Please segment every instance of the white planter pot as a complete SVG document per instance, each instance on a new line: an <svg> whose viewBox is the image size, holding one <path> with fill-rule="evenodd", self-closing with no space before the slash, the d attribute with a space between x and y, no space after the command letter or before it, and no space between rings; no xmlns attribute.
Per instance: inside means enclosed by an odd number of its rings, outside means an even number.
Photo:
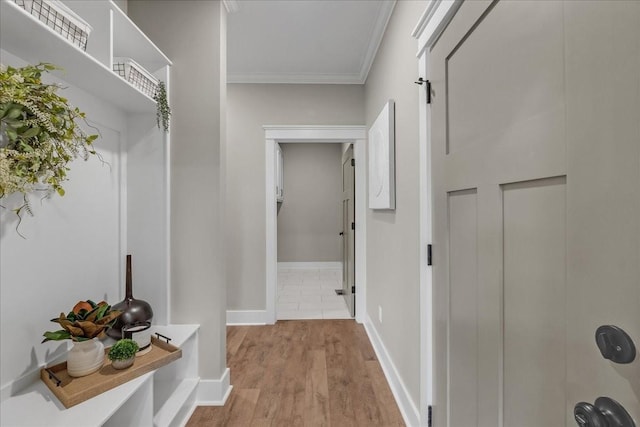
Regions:
<svg viewBox="0 0 640 427"><path fill-rule="evenodd" d="M128 359L118 360L112 360L112 365L114 369L125 369L133 365L133 364L135 360L135 356Z"/></svg>
<svg viewBox="0 0 640 427"><path fill-rule="evenodd" d="M68 354L67 365L67 371L70 376L77 377L88 375L100 369L103 365L105 356L103 343L94 338L94 339L85 341L75 342Z"/></svg>

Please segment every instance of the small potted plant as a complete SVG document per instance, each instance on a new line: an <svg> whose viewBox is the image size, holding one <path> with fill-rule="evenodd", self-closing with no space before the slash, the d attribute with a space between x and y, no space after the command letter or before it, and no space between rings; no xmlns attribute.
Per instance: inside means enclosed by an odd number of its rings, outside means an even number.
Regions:
<svg viewBox="0 0 640 427"><path fill-rule="evenodd" d="M133 365L139 346L133 339L121 339L114 344L110 349L108 353L108 358L112 361L112 366L116 369L125 369Z"/></svg>

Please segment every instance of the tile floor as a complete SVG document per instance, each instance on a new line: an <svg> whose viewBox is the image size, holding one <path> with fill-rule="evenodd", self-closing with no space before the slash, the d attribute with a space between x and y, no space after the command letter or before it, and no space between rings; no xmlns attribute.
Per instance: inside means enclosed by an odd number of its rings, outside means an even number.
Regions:
<svg viewBox="0 0 640 427"><path fill-rule="evenodd" d="M347 319L352 318L343 297L336 294L334 290L342 288L342 273L340 269L278 269L278 300L276 310L278 320L323 319Z"/></svg>

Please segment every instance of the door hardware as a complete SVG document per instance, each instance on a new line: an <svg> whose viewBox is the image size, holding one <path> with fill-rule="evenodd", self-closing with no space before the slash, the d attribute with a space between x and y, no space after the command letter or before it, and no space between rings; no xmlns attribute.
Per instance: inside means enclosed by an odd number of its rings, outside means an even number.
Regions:
<svg viewBox="0 0 640 427"><path fill-rule="evenodd" d="M340 232L339 235L342 236L344 235L344 232Z"/></svg>
<svg viewBox="0 0 640 427"><path fill-rule="evenodd" d="M351 229L354 230L355 230L355 222L352 222L351 225Z"/></svg>
<svg viewBox="0 0 640 427"><path fill-rule="evenodd" d="M596 343L603 357L615 363L626 364L633 362L636 355L636 348L631 338L625 331L618 327L613 325L603 325L598 328L595 334Z"/></svg>
<svg viewBox="0 0 640 427"><path fill-rule="evenodd" d="M430 266L432 265L432 244L428 244L427 247L427 265Z"/></svg>
<svg viewBox="0 0 640 427"><path fill-rule="evenodd" d="M413 83L420 85L426 84L426 86L427 104L431 104L431 82L421 77L416 81Z"/></svg>
<svg viewBox="0 0 640 427"><path fill-rule="evenodd" d="M574 409L574 417L579 427L637 427L629 414L621 404L611 398L605 397L600 397L596 400L594 405L584 402L577 403Z"/></svg>

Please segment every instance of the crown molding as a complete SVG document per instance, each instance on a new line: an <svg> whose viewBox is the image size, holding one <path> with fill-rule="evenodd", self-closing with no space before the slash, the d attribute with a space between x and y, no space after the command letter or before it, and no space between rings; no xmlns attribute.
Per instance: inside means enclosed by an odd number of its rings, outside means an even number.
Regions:
<svg viewBox="0 0 640 427"><path fill-rule="evenodd" d="M421 16L412 32L412 36L418 40L418 49L417 56L420 56L425 50L433 45L446 26L451 20L464 0L431 0L427 6L425 11Z"/></svg>
<svg viewBox="0 0 640 427"><path fill-rule="evenodd" d="M236 84L363 84L364 81L359 74L300 74L278 73L237 73L229 72L227 75L227 83Z"/></svg>
<svg viewBox="0 0 640 427"><path fill-rule="evenodd" d="M227 83L236 84L364 84L366 80L384 36L385 31L394 9L397 0L383 0L373 27L369 37L369 42L358 73L325 74L285 73L243 73L227 72ZM234 3L238 8L239 0L223 0L226 7L228 3Z"/></svg>
<svg viewBox="0 0 640 427"><path fill-rule="evenodd" d="M361 68L359 76L361 81L364 83L368 76L369 72L377 54L377 52L383 39L385 31L394 9L397 0L385 0L379 11L377 18L369 38L369 43Z"/></svg>
<svg viewBox="0 0 640 427"><path fill-rule="evenodd" d="M224 5L227 11L227 13L234 13L238 12L240 8L239 1L237 0L221 0Z"/></svg>

